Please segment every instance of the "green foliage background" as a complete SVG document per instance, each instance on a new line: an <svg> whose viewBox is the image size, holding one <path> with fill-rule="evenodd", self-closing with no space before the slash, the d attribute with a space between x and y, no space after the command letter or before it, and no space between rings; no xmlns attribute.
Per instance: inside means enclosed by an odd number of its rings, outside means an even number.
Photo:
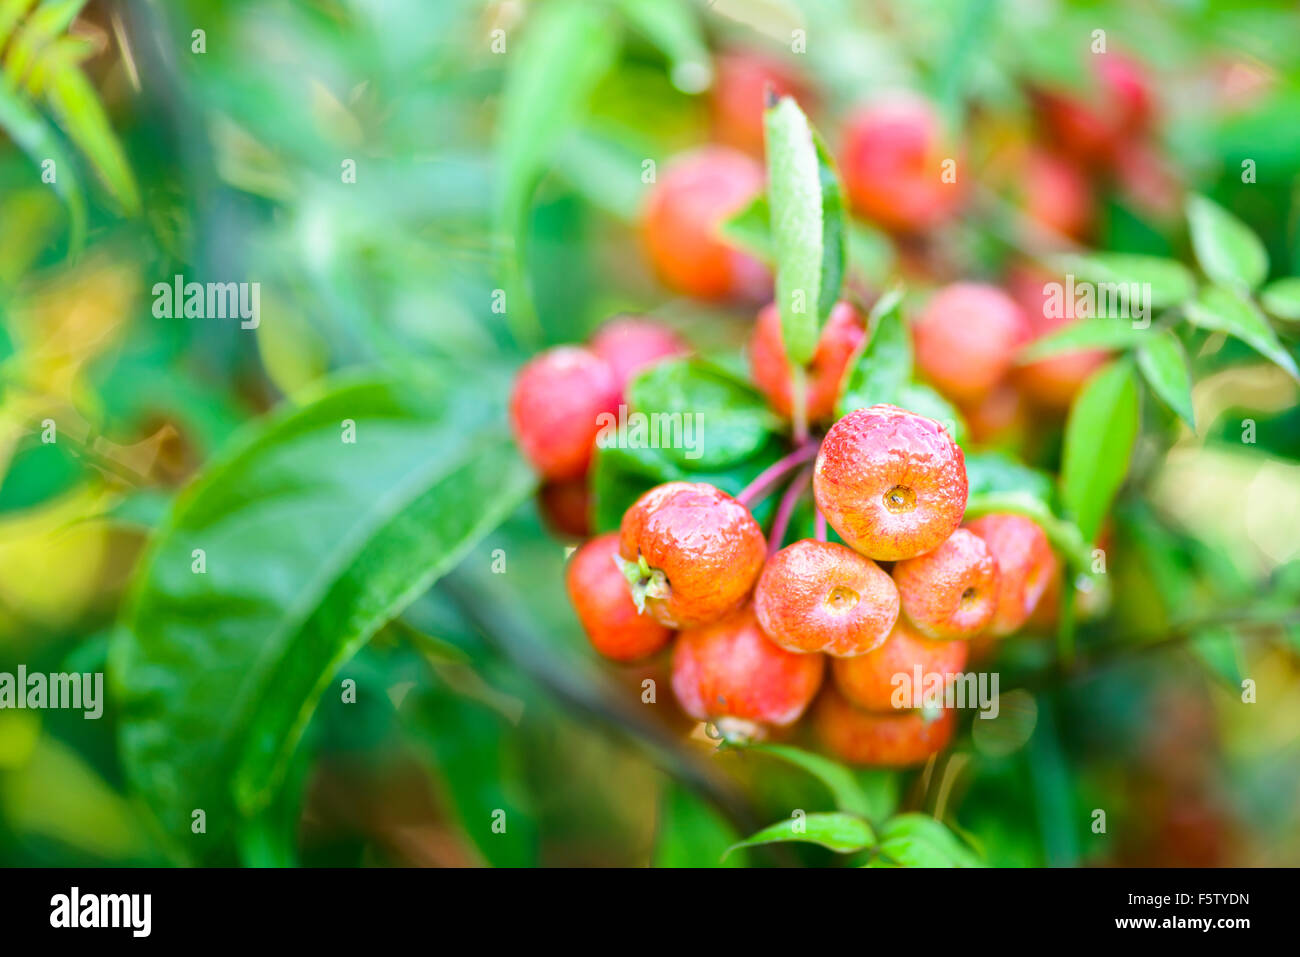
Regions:
<svg viewBox="0 0 1300 957"><path fill-rule="evenodd" d="M72 712L0 711L0 861L13 865L146 863L608 865L1297 863L1300 859L1300 563L1300 418L1295 387L1300 249L1300 17L1291 3L1079 3L660 0L162 2L0 2L0 670L107 671L110 701L99 722ZM612 312L648 311L685 332L704 359L662 367L634 384L633 405L708 411L717 458L701 463L612 449L597 462L598 525L611 528L629 499L653 482L698 473L734 492L780 453L779 428L737 366L753 315L672 298L647 273L636 240L644 168L708 138L707 104L695 81L723 45L785 51L792 28L808 31L804 68L821 94L810 117L833 150L843 110L873 91L903 84L933 95L959 128L988 113L1024 119L1023 82L1085 88L1083 41L1097 27L1150 63L1162 97L1161 145L1193 191L1187 220L1159 221L1118 193L1106 196L1097 252L1071 265L1080 275L1145 277L1168 298L1161 336L1110 343L1126 354L1087 387L1065 426L1021 465L994 451L971 454L972 509L1018 508L1038 517L1081 571L1108 514L1113 544L1091 600L1058 636L1009 643L1002 655L1003 718L970 726L943 760L916 773L848 772L799 752L757 749L707 756L673 724L663 673L595 662L562 593L564 546L540 525L530 475L503 430L510 372L541 346L582 339ZM732 228L778 255L823 282L840 261L882 286L894 276L890 246L858 222L795 245L755 216ZM845 409L892 395L941 419L957 414L908 374L907 301L878 314L871 348L851 379ZM260 282L262 323L155 317L150 289L180 273L188 280ZM994 276L1013 250L1001 205L954 226L950 240L969 276ZM1234 61L1268 72L1273 85L1246 110L1207 108L1206 71ZM767 844L795 809L807 812L811 845ZM658 712L640 701L645 676L660 681ZM1243 676L1257 683L1257 704L1240 703ZM1257 162L1258 182L1241 182L1242 160Z"/></svg>

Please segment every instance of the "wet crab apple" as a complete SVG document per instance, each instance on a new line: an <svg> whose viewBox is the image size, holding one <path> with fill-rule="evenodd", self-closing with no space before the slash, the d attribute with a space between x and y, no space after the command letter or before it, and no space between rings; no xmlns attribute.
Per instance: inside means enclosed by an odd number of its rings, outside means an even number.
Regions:
<svg viewBox="0 0 1300 957"><path fill-rule="evenodd" d="M553 480L577 479L587 472L602 413L616 413L620 400L620 390L614 372L606 362L587 349L573 346L560 346L542 352L524 365L516 376L509 403L510 420L515 437L526 458L543 477Z"/></svg>
<svg viewBox="0 0 1300 957"><path fill-rule="evenodd" d="M673 652L672 687L685 713L700 721L716 721L720 719L776 726L788 726L799 719L818 691L824 672L824 658L819 655L791 653L775 645L762 631L751 605L719 621L681 632Z"/></svg>
<svg viewBox="0 0 1300 957"><path fill-rule="evenodd" d="M705 483L668 482L645 493L624 513L620 530L620 557L634 594L657 620L671 627L699 626L718 619L739 607L747 599L764 564L766 546L762 530L746 508L722 490Z"/></svg>
<svg viewBox="0 0 1300 957"><path fill-rule="evenodd" d="M831 427L820 446L814 469L814 491L817 507L848 546L871 559L890 561L910 558L938 547L959 526L966 507L968 486L963 454L946 430L937 422L890 405L879 405L850 412Z"/></svg>
<svg viewBox="0 0 1300 957"><path fill-rule="evenodd" d="M854 211L890 230L907 233L929 230L950 218L961 201L957 183L943 181L943 161L952 155L944 137L939 115L926 100L910 95L894 95L857 109L846 122L840 154L840 170Z"/></svg>
<svg viewBox="0 0 1300 957"><path fill-rule="evenodd" d="M642 223L642 237L651 265L663 283L678 292L704 300L734 299L752 301L767 297L771 290L771 274L760 262L726 242L720 233L723 222L744 207L763 189L764 168L748 155L725 147L709 147L679 157L665 169L649 195Z"/></svg>
<svg viewBox="0 0 1300 957"><path fill-rule="evenodd" d="M985 542L967 529L958 529L935 550L896 564L893 570L894 581L899 590L902 613L921 634L933 639L969 639L984 630L992 620L997 607L999 576L997 563Z"/></svg>
<svg viewBox="0 0 1300 957"><path fill-rule="evenodd" d="M973 520L965 527L985 542L999 569L995 612L988 627L990 632L999 636L1011 634L1022 627L1035 609L1056 572L1057 561L1044 531L1038 524L1023 516L1009 513L995 513Z"/></svg>
<svg viewBox="0 0 1300 957"><path fill-rule="evenodd" d="M582 546L571 557L566 573L566 584L570 599L586 634L595 650L605 657L619 662L630 662L649 656L666 646L673 632L648 615L639 613L629 593L627 583L616 563L618 535L611 533L593 539Z"/></svg>
<svg viewBox="0 0 1300 957"><path fill-rule="evenodd" d="M1000 289L983 283L959 282L944 287L931 297L911 326L917 366L924 378L950 399L960 403L973 403L988 395L1011 368L1017 350L1029 335L1028 321L1015 301Z"/></svg>
<svg viewBox="0 0 1300 957"><path fill-rule="evenodd" d="M915 686L915 669L920 666L923 683L929 675L957 675L965 667L968 654L968 642L932 640L919 633L904 620L899 620L883 645L870 652L853 658L839 658L832 662L832 673L836 687L850 703L864 710L882 712L912 708L912 700L910 694L902 704L896 699L900 688L915 688L918 694L924 690L925 685ZM906 676L906 684L895 677Z"/></svg>
<svg viewBox="0 0 1300 957"><path fill-rule="evenodd" d="M896 713L873 713L855 707L831 686L827 686L812 710L812 720L816 733L830 751L844 761L863 766L901 768L921 763L948 746L955 729L956 715L952 709L944 709L932 720L919 710Z"/></svg>
<svg viewBox="0 0 1300 957"><path fill-rule="evenodd" d="M638 371L662 359L686 355L690 350L685 341L673 330L655 321L637 316L626 315L612 318L603 324L590 339L589 348L610 365L621 390L626 388L627 383Z"/></svg>
<svg viewBox="0 0 1300 957"><path fill-rule="evenodd" d="M860 655L877 647L886 639L899 614L899 598L891 577L872 561L842 545L805 539L783 548L768 560L756 586L754 604L759 623L770 639L788 651L804 653L824 652L834 656Z"/></svg>
<svg viewBox="0 0 1300 957"><path fill-rule="evenodd" d="M833 417L840 388L846 369L866 338L865 324L861 315L850 303L841 301L834 306L821 332L815 352L807 369L806 420L816 422ZM759 312L749 345L749 355L753 379L774 410L783 417L791 418L793 394L790 365L786 355L779 313L775 304L770 304Z"/></svg>

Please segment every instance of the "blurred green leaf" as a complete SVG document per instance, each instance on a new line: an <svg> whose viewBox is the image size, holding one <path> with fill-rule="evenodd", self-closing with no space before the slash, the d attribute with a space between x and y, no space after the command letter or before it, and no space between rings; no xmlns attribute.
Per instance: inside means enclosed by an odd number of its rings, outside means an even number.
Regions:
<svg viewBox="0 0 1300 957"><path fill-rule="evenodd" d="M769 265L774 261L770 220L770 213L766 192L757 195L749 204L726 220L722 227L722 233L729 240Z"/></svg>
<svg viewBox="0 0 1300 957"><path fill-rule="evenodd" d="M126 157L95 91L86 77L78 68L69 66L57 71L50 77L47 93L53 110L70 137L87 157L125 213L131 216L139 215L141 207L139 191Z"/></svg>
<svg viewBox="0 0 1300 957"><path fill-rule="evenodd" d="M959 445L964 444L968 436L967 426L959 410L936 390L924 383L908 382L901 387L894 402L899 407L914 413L934 419L946 428Z"/></svg>
<svg viewBox="0 0 1300 957"><path fill-rule="evenodd" d="M871 806L870 801L851 772L844 766L828 758L788 745L771 743L751 746L750 750L773 756L802 769L820 780L832 794L836 809L870 818Z"/></svg>
<svg viewBox="0 0 1300 957"><path fill-rule="evenodd" d="M1300 381L1300 372L1294 359L1279 342L1276 334L1256 305L1247 295L1224 286L1209 286L1202 290L1197 299L1186 306L1188 320L1202 328L1223 332L1239 339L1286 371L1294 378Z"/></svg>
<svg viewBox="0 0 1300 957"><path fill-rule="evenodd" d="M1187 301L1195 294L1196 287L1195 278L1188 268L1175 260L1152 256L1124 253L1097 252L1084 255L1063 255L1055 258L1054 264L1059 272L1095 284L1114 284L1124 288L1136 284L1145 287L1149 293L1149 308L1157 310L1172 307ZM1116 318L1101 316L1099 312L1094 318Z"/></svg>
<svg viewBox="0 0 1300 957"><path fill-rule="evenodd" d="M535 480L498 425L499 407L444 374L437 384L413 376L345 385L249 431L182 495L140 566L125 616L126 628L112 644L111 675L123 708L121 746L131 779L152 805L182 859L210 856L240 820L252 818L272 801L313 711L336 671L380 627L435 581L530 492ZM190 811L205 808L209 834L190 839ZM355 426L355 444L342 441L346 429ZM195 573L200 548L205 570Z"/></svg>
<svg viewBox="0 0 1300 957"><path fill-rule="evenodd" d="M649 38L665 55L669 62L669 75L674 86L685 93L700 93L707 88L712 78L712 59L704 37L701 23L695 8L684 0L618 0L618 5L631 24Z"/></svg>
<svg viewBox="0 0 1300 957"><path fill-rule="evenodd" d="M54 189L67 205L71 227L70 249L75 252L83 244L86 225L86 202L73 161L49 123L16 93L0 86L0 127L38 166L47 160L53 161L55 173Z"/></svg>
<svg viewBox="0 0 1300 957"><path fill-rule="evenodd" d="M712 807L676 782L668 782L661 797L657 830L651 866L663 868L732 868L747 866L746 853L728 854L728 850L737 844L738 836L728 822Z"/></svg>
<svg viewBox="0 0 1300 957"><path fill-rule="evenodd" d="M678 359L655 363L636 377L626 391L631 412L647 416L646 426L659 428L646 435L665 456L682 468L695 471L723 468L754 455L776 429L779 424L760 395L752 388L718 372L714 367L698 359ZM633 438L629 419L629 442Z"/></svg>
<svg viewBox="0 0 1300 957"><path fill-rule="evenodd" d="M841 416L851 411L882 403L894 403L911 376L912 368L911 344L903 317L901 292L894 290L885 294L875 305L869 318L869 337L865 347L853 365L838 403L837 413Z"/></svg>
<svg viewBox="0 0 1300 957"><path fill-rule="evenodd" d="M972 497L994 493L1021 493L1029 495L1049 508L1052 500L1053 482L1050 474L1020 463L1004 452L984 451L965 454L969 496Z"/></svg>
<svg viewBox="0 0 1300 957"><path fill-rule="evenodd" d="M1086 540L1094 541L1110 504L1125 478L1139 426L1138 396L1132 363L1120 359L1104 367L1090 378L1074 401L1066 425L1061 476L1062 503L1078 525Z"/></svg>
<svg viewBox="0 0 1300 957"><path fill-rule="evenodd" d="M1218 627L1206 629L1193 636L1189 643L1190 650L1206 667L1211 673L1229 688L1240 692L1242 677L1237 638L1229 628Z"/></svg>
<svg viewBox="0 0 1300 957"><path fill-rule="evenodd" d="M982 862L942 823L927 815L913 812L894 816L881 827L878 854L868 866L872 867L967 868L983 867Z"/></svg>
<svg viewBox="0 0 1300 957"><path fill-rule="evenodd" d="M769 207L776 263L776 295L786 353L792 364L807 365L815 352L820 326L821 291L827 252L822 165L813 133L805 115L791 97L783 97L765 111ZM842 262L843 245L837 250Z"/></svg>
<svg viewBox="0 0 1300 957"><path fill-rule="evenodd" d="M1211 280L1231 287L1253 289L1267 277L1269 258L1262 242L1247 225L1223 207L1203 196L1193 195L1187 199L1186 210L1193 245L1198 263Z"/></svg>
<svg viewBox="0 0 1300 957"><path fill-rule="evenodd" d="M1260 294L1260 303L1268 312L1279 318L1294 321L1300 320L1300 278L1290 277L1275 281L1263 289Z"/></svg>
<svg viewBox="0 0 1300 957"><path fill-rule="evenodd" d="M1191 376L1186 356L1176 335L1171 330L1161 330L1153 333L1137 350L1137 364L1155 394L1195 431L1195 424L1191 390Z"/></svg>
<svg viewBox="0 0 1300 957"><path fill-rule="evenodd" d="M852 814L840 813L814 813L805 815L796 815L787 821L780 821L733 845L731 849L781 842L797 842L818 844L838 853L849 853L866 848L874 842L874 835L868 822L863 818Z"/></svg>
<svg viewBox="0 0 1300 957"><path fill-rule="evenodd" d="M1022 364L1036 361L1056 355L1089 349L1128 349L1137 347L1153 335L1150 329L1135 328L1127 321L1116 319L1094 319L1072 322L1030 343L1017 355L1017 362Z"/></svg>

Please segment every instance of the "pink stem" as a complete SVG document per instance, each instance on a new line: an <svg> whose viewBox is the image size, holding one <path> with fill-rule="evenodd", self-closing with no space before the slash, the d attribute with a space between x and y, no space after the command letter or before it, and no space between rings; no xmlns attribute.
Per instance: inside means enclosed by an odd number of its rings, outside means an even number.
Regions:
<svg viewBox="0 0 1300 957"><path fill-rule="evenodd" d="M825 516L821 513L820 509L815 509L815 539L820 542L828 542L827 522Z"/></svg>
<svg viewBox="0 0 1300 957"><path fill-rule="evenodd" d="M796 507L811 481L812 469L805 469L789 484L780 501L774 518L768 545L769 557L779 551L782 546L791 518Z"/></svg>
<svg viewBox="0 0 1300 957"><path fill-rule="evenodd" d="M736 496L736 500L746 507L750 507L762 498L778 480L795 468L811 459L815 456L819 446L817 442L807 442L770 466L762 472Z"/></svg>

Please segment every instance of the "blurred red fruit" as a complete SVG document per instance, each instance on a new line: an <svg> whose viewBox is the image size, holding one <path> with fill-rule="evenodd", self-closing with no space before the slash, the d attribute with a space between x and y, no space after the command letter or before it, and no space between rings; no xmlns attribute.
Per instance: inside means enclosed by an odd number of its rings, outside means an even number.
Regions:
<svg viewBox="0 0 1300 957"><path fill-rule="evenodd" d="M1089 235L1094 219L1095 198L1089 178L1076 164L1057 154L1041 150L1031 150L1023 161L1021 198L1025 214L1029 219L1053 233L1075 240L1084 240Z"/></svg>
<svg viewBox="0 0 1300 957"><path fill-rule="evenodd" d="M1038 111L1052 144L1057 150L1082 162L1098 166L1109 166L1121 152L1148 132L1154 112L1150 81L1143 66L1122 54L1112 52L1091 56L1094 83L1091 92L1083 97L1057 92L1040 92L1037 98Z"/></svg>
<svg viewBox="0 0 1300 957"><path fill-rule="evenodd" d="M961 202L958 184L943 181L943 161L955 157L944 137L939 116L928 101L911 95L897 95L859 108L847 119L840 155L840 170L853 210L888 229L899 232L922 232L950 219Z"/></svg>
<svg viewBox="0 0 1300 957"><path fill-rule="evenodd" d="M808 111L808 95L796 72L783 61L767 55L751 51L735 51L719 54L715 61L715 78L710 97L710 108L713 136L716 141L760 157L764 154L765 139L763 118L766 88L770 87L777 96L792 95L804 110Z"/></svg>
<svg viewBox="0 0 1300 957"><path fill-rule="evenodd" d="M606 362L584 347L562 346L544 351L525 364L516 376L510 400L509 411L514 435L525 456L544 478L555 480L575 479L583 476L588 469L596 436L600 428L598 418L603 413L616 414L620 399L620 390L613 371Z"/></svg>
<svg viewBox="0 0 1300 957"><path fill-rule="evenodd" d="M859 312L849 303L842 301L834 306L822 330L815 353L807 370L806 413L809 422L834 418L836 400L847 367L866 337L865 324ZM792 414L792 397L791 372L782 337L779 312L775 304L770 304L760 311L750 340L749 357L754 381L777 413L788 419Z"/></svg>
<svg viewBox="0 0 1300 957"><path fill-rule="evenodd" d="M932 296L912 326L917 366L925 378L948 397L957 402L973 403L987 396L1010 369L1016 352L1029 335L1029 325L1021 309L1011 297L996 287L980 283L960 282L942 288Z"/></svg>
<svg viewBox="0 0 1300 957"><path fill-rule="evenodd" d="M592 337L589 344L590 349L610 364L621 391L638 371L659 360L688 354L691 348L674 330L650 319L631 315L612 318L603 324Z"/></svg>
<svg viewBox="0 0 1300 957"><path fill-rule="evenodd" d="M1102 350L1076 350L1015 367L1011 379L1027 398L1037 405L1051 411L1062 411L1067 409L1081 386L1107 359L1108 353ZM1063 279L1043 270L1027 266L1015 266L1008 274L1007 285L1022 309L1031 330L1030 342L1088 316L1076 313L1075 303L1064 296L1059 297L1064 308L1055 314L1056 294L1047 288L1050 283L1062 284Z"/></svg>
<svg viewBox="0 0 1300 957"><path fill-rule="evenodd" d="M944 710L931 721L919 711L886 714L869 712L852 706L833 686L828 686L815 705L812 718L818 736L834 755L852 764L876 767L901 768L921 763L947 746L955 730L956 716L953 710Z"/></svg>
<svg viewBox="0 0 1300 957"><path fill-rule="evenodd" d="M583 539L591 535L590 511L591 495L588 481L584 478L544 484L538 491L539 510L547 526L555 533L563 537Z"/></svg>
<svg viewBox="0 0 1300 957"><path fill-rule="evenodd" d="M763 264L725 242L720 229L727 218L747 205L763 188L764 168L749 156L726 147L709 147L677 157L661 174L646 204L642 233L650 263L662 281L676 292L707 300L737 299L754 302L771 295L771 275Z"/></svg>

